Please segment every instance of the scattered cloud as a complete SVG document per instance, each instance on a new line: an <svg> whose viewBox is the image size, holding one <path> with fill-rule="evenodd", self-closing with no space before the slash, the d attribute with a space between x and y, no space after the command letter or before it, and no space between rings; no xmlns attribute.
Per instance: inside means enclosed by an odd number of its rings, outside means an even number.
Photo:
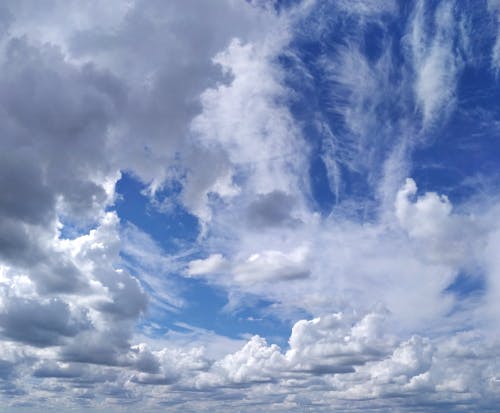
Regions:
<svg viewBox="0 0 500 413"><path fill-rule="evenodd" d="M311 412L350 411L493 411L499 403L499 361L500 239L498 189L478 185L481 176L497 176L497 86L500 55L497 0L483 3L417 0L404 5L388 0L274 2L222 0L212 2L117 0L108 3L49 0L44 1L6 1L0 7L0 288L0 400L7 411L76 409L99 411L241 411ZM180 240L174 253L164 246L171 240ZM458 182L444 172L457 170ZM431 163L440 173L424 169Z"/></svg>

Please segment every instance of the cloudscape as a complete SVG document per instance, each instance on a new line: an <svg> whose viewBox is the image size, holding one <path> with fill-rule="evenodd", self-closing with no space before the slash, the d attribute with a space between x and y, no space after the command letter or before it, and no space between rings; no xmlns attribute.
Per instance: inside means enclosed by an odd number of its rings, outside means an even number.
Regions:
<svg viewBox="0 0 500 413"><path fill-rule="evenodd" d="M500 385L500 0L3 0L0 7L0 410L5 413L39 412L318 413L345 412L499 412Z"/></svg>

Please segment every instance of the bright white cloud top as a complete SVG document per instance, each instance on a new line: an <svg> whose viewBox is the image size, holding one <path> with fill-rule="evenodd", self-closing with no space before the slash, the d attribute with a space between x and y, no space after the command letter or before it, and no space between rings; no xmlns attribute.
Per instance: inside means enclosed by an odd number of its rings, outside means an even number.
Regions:
<svg viewBox="0 0 500 413"><path fill-rule="evenodd" d="M484 412L497 411L500 400L500 143L500 4L493 0L377 0L246 0L114 0L110 1L5 0L0 7L0 401L4 411L187 412Z"/></svg>

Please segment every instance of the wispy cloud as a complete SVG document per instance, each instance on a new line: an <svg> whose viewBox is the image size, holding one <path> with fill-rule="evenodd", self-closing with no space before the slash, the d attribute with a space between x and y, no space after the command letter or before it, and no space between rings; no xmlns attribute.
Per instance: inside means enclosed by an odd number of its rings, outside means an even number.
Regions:
<svg viewBox="0 0 500 413"><path fill-rule="evenodd" d="M93 1L6 2L0 8L0 191L0 401L11 409L86 409L168 411L338 411L495 410L499 387L498 348L500 212L496 187L477 188L482 175L498 175L494 136L498 130L496 85L499 65L498 2L413 1L306 1L285 5L278 2L220 0L212 2L115 1L104 6ZM444 171L459 170L462 181L452 186L447 174L434 175L422 166L426 162ZM196 233L171 253L162 241L186 237L187 232ZM174 230L164 222L190 221ZM189 310L199 312L196 323L189 319ZM161 211L151 219L149 207Z"/></svg>

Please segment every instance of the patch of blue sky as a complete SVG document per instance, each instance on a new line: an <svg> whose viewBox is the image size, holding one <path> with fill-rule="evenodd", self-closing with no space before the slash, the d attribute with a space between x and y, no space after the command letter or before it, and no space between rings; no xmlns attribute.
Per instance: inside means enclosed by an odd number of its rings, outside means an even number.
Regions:
<svg viewBox="0 0 500 413"><path fill-rule="evenodd" d="M487 285L486 280L483 273L479 271L475 273L470 272L463 272L457 273L457 275L453 281L443 292L447 294L452 294L461 299L466 298L472 296L480 296L484 294L486 290Z"/></svg>
<svg viewBox="0 0 500 413"><path fill-rule="evenodd" d="M191 214L176 201L180 191L181 187L175 184L166 187L157 192L156 198L161 205L157 207L144 192L146 186L125 171L116 186L116 191L118 195L115 208L122 222L130 222L152 237L165 252L172 253L178 252L187 245L194 245L199 234L199 224L197 218Z"/></svg>
<svg viewBox="0 0 500 413"><path fill-rule="evenodd" d="M413 110L402 107L399 96L384 96L374 103L368 99L367 103L378 121L369 130L369 136L357 136L347 123L343 109L347 107L353 92L330 76L328 64L336 65L346 47L356 47L368 61L373 63L381 57L388 37L399 38L401 29L390 17L367 23L352 15L327 12L329 8L335 8L335 4L331 2L322 5L299 24L289 50L281 56L279 62L287 74L286 83L295 94L290 109L298 121L311 148L310 173L313 200L321 213L326 214L344 201L357 205L359 217L373 217L374 210L366 210L373 207L376 195L374 181L380 173L383 161L399 136L397 129L402 110ZM324 160L326 148L333 148L338 177L338 183L331 182ZM398 47L394 47L394 65L390 74L393 81L401 80L401 76L397 71L401 57ZM364 157L369 157L368 162L364 162ZM386 128L392 122L394 127Z"/></svg>
<svg viewBox="0 0 500 413"><path fill-rule="evenodd" d="M415 178L421 191L445 192L453 202L461 202L474 195L476 178L498 175L497 161L500 157L498 115L500 107L500 92L496 86L496 76L491 67L491 52L495 39L495 23L484 2L464 1L454 12L464 15L464 23L476 27L468 41L474 45L472 56L468 50L461 50L463 65L456 80L456 108L435 125L422 131L422 119L419 115L411 82L406 82L413 74L404 43L414 7L401 0L399 4L399 16L380 15L373 19L342 13L330 13L336 6L334 2L325 2L299 24L288 54L281 57L280 62L286 71L288 84L295 94L290 109L301 125L311 147L310 174L313 202L320 212L327 214L340 203L354 201L359 211L358 217L365 219L373 217L376 193L375 183L382 172L383 160L405 135L413 140L410 174ZM364 136L356 137L349 128L341 111L351 97L352 91L329 77L325 69L325 59L337 66L343 49L358 50L368 63L375 65L385 51L389 47L391 65L386 73L390 88L367 102L375 120ZM347 148L338 147L336 157L339 183L334 191L322 155L325 140L333 139L316 126L322 122L336 137L334 146L353 144ZM435 13L440 1L426 1L422 29L430 39L437 32ZM456 27L453 46L459 54L460 29ZM356 158L367 157L363 162L356 162Z"/></svg>
<svg viewBox="0 0 500 413"><path fill-rule="evenodd" d="M484 187L477 181L486 180L488 186L495 185L493 177L498 177L498 161L500 157L500 124L498 117L500 110L500 91L497 86L497 80L488 63L488 57L491 52L492 42L489 47L483 48L476 57L476 61L466 65L457 80L456 97L456 108L441 126L429 132L426 144L413 151L412 162L413 168L412 175L419 184L419 188L424 191L445 192L453 203L462 203ZM474 64L481 60L482 64Z"/></svg>
<svg viewBox="0 0 500 413"><path fill-rule="evenodd" d="M293 322L276 317L269 309L273 302L259 298L245 297L236 309L228 309L228 296L225 290L209 284L205 281L200 279L184 278L173 275L175 282L179 289L185 304L175 311L169 311L162 307L155 306L153 302L147 315L138 325L139 330L146 331L153 336L161 336L170 330L181 332L185 332L189 330L188 326L211 331L217 334L231 338L238 339L256 334L282 346L286 345L292 323ZM151 329L152 324L155 328Z"/></svg>
<svg viewBox="0 0 500 413"><path fill-rule="evenodd" d="M202 280L188 279L186 283L184 297L188 303L182 312L182 319L188 324L208 329L222 335L233 338L240 338L245 335L252 335L257 334L267 339L277 340L281 342L289 337L291 324L276 317L268 311L273 302L258 298L246 297L236 309L227 309L228 297L224 290L211 286Z"/></svg>
<svg viewBox="0 0 500 413"><path fill-rule="evenodd" d="M406 83L410 68L403 42L413 8L403 1L399 3L399 16L383 15L371 20L341 13L330 13L327 9L336 7L334 2L325 2L299 24L289 48L278 60L286 74L286 83L294 93L289 108L300 125L311 150L309 169L312 207L325 215L332 213L345 203L355 207L350 212L351 219L370 220L376 215L376 191L374 182L380 175L384 160L403 134L417 134L422 125L410 83ZM469 178L479 174L487 175L498 174L497 162L500 157L497 129L492 128L499 110L500 98L488 59L494 39L485 32L475 56L475 65L465 65L457 80L456 107L442 123L429 129L413 149L411 160L411 176L418 182L420 192L434 191L448 195L453 203L465 201L476 189L467 183ZM268 309L273 303L257 300L234 311L226 311L228 299L226 292L199 279L188 279L172 273L172 278L181 292L185 305L175 311L153 311L143 325L154 323L160 326L159 334L169 329L179 330L179 322L234 338L247 334L258 334L281 344L285 343L289 333L289 324L270 315ZM160 212L143 193L144 185L125 173L117 186L117 191L122 197L115 206L121 219L132 223L147 233L168 253L174 253L186 245L193 246L199 233L198 221L175 201L182 187L171 186L157 193L157 199L173 199L167 212ZM391 65L385 74L392 90L382 91L368 103L375 120L366 137L355 137L340 109L350 101L352 91L329 77L324 64L325 58L335 62L345 47L356 49L370 64L375 65L389 49ZM339 184L336 192L324 160L326 141L332 138L320 127L322 123L339 138L334 144L357 141L353 152L338 157ZM485 289L482 277L463 273L444 292L461 297L478 294ZM425 30L430 36L436 29L433 18L438 2L426 2ZM485 10L466 1L465 6L477 10L470 13L471 24L489 23ZM354 168L351 162L357 156L365 156L371 151L369 162L360 162ZM276 7L288 7L290 2L276 2ZM202 250L194 252L193 258L203 258Z"/></svg>
<svg viewBox="0 0 500 413"><path fill-rule="evenodd" d="M488 282L484 273L481 269L469 269L460 271L449 285L442 292L443 296L450 296L454 298L454 304L447 314L451 317L458 314L465 316L457 327L457 331L462 331L477 328L477 324L482 322L475 318L469 318L466 316L471 305L475 306L484 299L488 288Z"/></svg>
<svg viewBox="0 0 500 413"><path fill-rule="evenodd" d="M59 216L58 219L62 225L59 230L60 238L63 239L74 239L85 234L89 233L89 231L95 227L95 223L86 223L84 224L73 221L63 216Z"/></svg>
<svg viewBox="0 0 500 413"><path fill-rule="evenodd" d="M273 303L263 300L243 300L241 307L236 310L226 310L228 299L227 292L200 279L187 278L171 272L166 267L163 272L154 276L167 277L173 283L184 304L178 307L174 307L161 301L161 297L155 298L155 291L145 280L141 280L144 287L152 298L146 316L138 325L139 330L148 330L159 336L169 330L180 331L184 330L179 323L212 331L217 334L233 338L256 334L274 341L284 343L289 335L290 324L275 317L265 310ZM123 223L130 222L152 237L166 254L175 254L187 246L192 249L199 233L198 221L181 206L176 204L172 206L166 211L162 212L152 204L150 198L143 192L146 186L125 172L117 185L118 200L116 204L116 210ZM175 187L163 190L156 194L158 199L175 198L181 188ZM122 252L122 257L132 274L138 263L134 262L134 258ZM204 258L203 252L195 248L189 258ZM153 323L157 328L149 330ZM140 273L134 275L140 278Z"/></svg>

